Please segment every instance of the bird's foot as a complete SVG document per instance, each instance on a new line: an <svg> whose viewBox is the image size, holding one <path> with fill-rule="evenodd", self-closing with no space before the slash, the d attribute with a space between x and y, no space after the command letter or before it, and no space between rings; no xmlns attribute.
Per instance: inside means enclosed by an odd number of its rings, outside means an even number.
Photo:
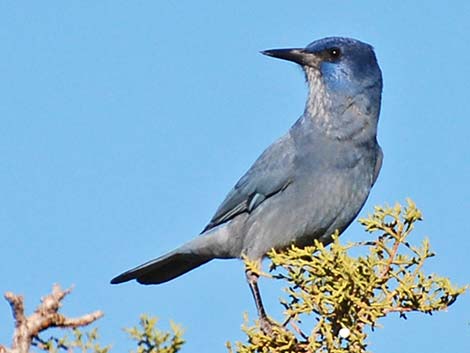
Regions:
<svg viewBox="0 0 470 353"><path fill-rule="evenodd" d="M265 335L272 336L274 332L274 327L279 327L280 329L280 326L270 320L267 316L264 316L259 318L259 324L262 331Z"/></svg>

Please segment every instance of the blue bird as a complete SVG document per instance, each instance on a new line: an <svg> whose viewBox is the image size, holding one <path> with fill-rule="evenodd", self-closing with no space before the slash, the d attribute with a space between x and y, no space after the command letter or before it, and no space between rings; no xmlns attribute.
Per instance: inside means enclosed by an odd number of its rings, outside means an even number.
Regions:
<svg viewBox="0 0 470 353"><path fill-rule="evenodd" d="M201 235L169 253L128 271L114 278L111 283L115 284L135 279L141 284L159 284L179 276L213 259L239 258L243 256L258 262L273 248L279 250L294 244L300 247L313 244L315 238L327 244L332 240L331 235L337 230L342 233L361 210L380 171L383 155L376 138L382 91L382 76L372 46L350 38L330 37L315 41L301 49L282 49L264 50L262 54L296 63L302 67L308 83L308 96L303 114L287 132L264 151L228 194ZM259 277L247 269L246 276L255 301L263 330L268 333L271 327L262 303L257 283Z"/></svg>

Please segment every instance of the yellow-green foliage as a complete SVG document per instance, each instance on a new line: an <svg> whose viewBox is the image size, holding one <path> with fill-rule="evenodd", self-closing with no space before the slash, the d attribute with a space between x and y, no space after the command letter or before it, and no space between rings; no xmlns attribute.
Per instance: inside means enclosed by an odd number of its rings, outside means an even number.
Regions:
<svg viewBox="0 0 470 353"><path fill-rule="evenodd" d="M139 353L178 353L185 342L182 337L183 331L179 326L171 322L170 324L172 332L167 332L161 331L155 327L157 323L157 318L145 315L141 315L139 325L125 330L137 344L137 349L130 352ZM70 353L109 353L111 346L102 347L96 342L98 338L98 331L96 328L88 332L83 332L79 329L73 329L73 338L70 338L66 335L61 338L52 337L46 341L36 338L33 344L39 348L49 353L57 353L60 351Z"/></svg>
<svg viewBox="0 0 470 353"><path fill-rule="evenodd" d="M95 328L88 332L83 332L79 329L72 329L73 337L71 338L65 335L61 338L52 337L47 340L42 340L39 338L35 338L32 344L43 350L50 353L56 353L61 350L66 352L95 353L108 353L111 347L110 345L103 347L96 341L99 339L98 330Z"/></svg>
<svg viewBox="0 0 470 353"><path fill-rule="evenodd" d="M407 312L417 312L430 313L445 309L455 301L466 289L452 286L448 279L434 274L425 274L422 269L426 260L434 255L431 250L427 239L419 246L414 246L407 242L416 222L421 220L421 213L411 200L407 200L407 207L398 204L394 207L376 207L373 215L359 221L365 227L366 231L374 234L374 239L365 242L342 245L336 235L330 246L326 248L318 241L314 246L300 249L293 246L286 251L280 252L272 251L269 255L272 262L271 270L276 270L272 277L287 282L288 299L282 299L281 303L285 309L285 323L275 328L275 334L270 336L263 333L257 325L243 328L248 337L248 343L236 342L236 351L240 353L269 352L296 352L361 353L366 351L366 328L374 328L379 318L394 312L399 313L403 318ZM313 327L307 328L301 327L302 316L315 314L316 323ZM355 257L352 253L361 254Z"/></svg>
<svg viewBox="0 0 470 353"><path fill-rule="evenodd" d="M182 337L183 331L180 327L172 322L170 324L173 333L158 330L155 326L157 322L157 318L148 316L144 314L140 318L140 327L135 327L125 330L137 343L137 350L131 352L140 353L175 353L179 351L185 342Z"/></svg>

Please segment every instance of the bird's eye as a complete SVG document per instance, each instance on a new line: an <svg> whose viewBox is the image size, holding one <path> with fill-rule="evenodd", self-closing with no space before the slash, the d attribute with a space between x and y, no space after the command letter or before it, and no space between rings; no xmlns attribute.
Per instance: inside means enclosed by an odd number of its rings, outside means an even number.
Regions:
<svg viewBox="0 0 470 353"><path fill-rule="evenodd" d="M339 59L341 55L341 51L340 49L335 47L336 48L332 48L328 49L328 54L331 60L335 60Z"/></svg>

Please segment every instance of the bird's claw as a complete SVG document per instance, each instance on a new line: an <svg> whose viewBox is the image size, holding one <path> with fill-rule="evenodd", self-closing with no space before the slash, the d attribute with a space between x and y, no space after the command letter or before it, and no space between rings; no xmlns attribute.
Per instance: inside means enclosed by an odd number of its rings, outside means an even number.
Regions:
<svg viewBox="0 0 470 353"><path fill-rule="evenodd" d="M261 330L265 335L272 336L274 332L274 327L279 327L280 329L280 326L270 320L268 317L264 316L259 318L259 323Z"/></svg>

